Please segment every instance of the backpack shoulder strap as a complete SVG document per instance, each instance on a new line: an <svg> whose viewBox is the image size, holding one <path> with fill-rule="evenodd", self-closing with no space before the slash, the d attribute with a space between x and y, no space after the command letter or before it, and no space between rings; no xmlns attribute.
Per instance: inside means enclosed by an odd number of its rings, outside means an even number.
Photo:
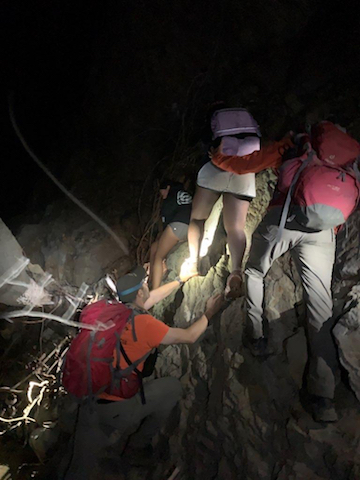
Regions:
<svg viewBox="0 0 360 480"><path fill-rule="evenodd" d="M133 372L133 371L139 375L141 375L141 372L136 368L143 362L144 362L153 351L155 349L152 349L146 353L140 358L132 362L129 358L123 346L120 341L120 350L128 366L126 369L122 369L119 373L120 373L120 376L126 376Z"/></svg>
<svg viewBox="0 0 360 480"><path fill-rule="evenodd" d="M146 402L143 384L143 377L142 372L139 371L137 367L139 364L146 360L153 350L153 349L148 352L139 359L134 362L131 362L122 344L120 342L120 348L125 360L129 366L128 367L127 369L121 370L121 376L125 376L133 372L135 372L137 375L139 379L140 387L140 392L141 400L143 405L147 403Z"/></svg>

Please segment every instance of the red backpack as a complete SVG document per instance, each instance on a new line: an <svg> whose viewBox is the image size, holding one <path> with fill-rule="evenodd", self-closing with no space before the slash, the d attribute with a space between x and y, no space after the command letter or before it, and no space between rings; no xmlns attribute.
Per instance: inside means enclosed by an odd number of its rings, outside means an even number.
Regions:
<svg viewBox="0 0 360 480"><path fill-rule="evenodd" d="M133 322L132 326L133 340L137 341L134 325L134 311L120 302L101 300L85 307L80 315L80 322L91 325L97 325L103 324L107 329L92 330L82 329L72 341L65 359L62 375L62 384L68 392L79 398L97 395L104 392L124 398L132 398L140 389L143 403L145 403L142 386L142 376L136 367L148 357L151 351L133 363L129 360L120 342L120 336L128 322ZM122 353L129 366L125 369L120 369L120 357ZM116 367L113 366L115 349L116 351Z"/></svg>
<svg viewBox="0 0 360 480"><path fill-rule="evenodd" d="M358 142L331 122L322 122L312 127L310 135L303 135L305 153L298 157L285 161L280 169L277 187L278 192L286 196L279 228L280 237L288 216L295 218L298 223L314 231L326 230L343 224L354 210L359 202L360 192L359 172L357 163L360 153L360 146Z"/></svg>

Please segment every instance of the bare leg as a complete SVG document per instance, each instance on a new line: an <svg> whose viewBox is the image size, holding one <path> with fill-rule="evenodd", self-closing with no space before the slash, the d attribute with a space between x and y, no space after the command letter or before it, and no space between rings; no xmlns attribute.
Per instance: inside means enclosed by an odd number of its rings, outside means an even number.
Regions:
<svg viewBox="0 0 360 480"><path fill-rule="evenodd" d="M149 273L151 277L155 258L155 255L158 247L159 241L159 239L158 241L160 235L158 235L156 240L151 244L150 251L150 271Z"/></svg>
<svg viewBox="0 0 360 480"><path fill-rule="evenodd" d="M232 294L228 296L237 297L240 295L241 279L241 270L242 262L246 246L245 226L248 209L250 204L249 201L240 199L233 195L226 192L223 196L223 212L224 226L227 233L227 237L231 258L232 272L228 279L227 285Z"/></svg>
<svg viewBox="0 0 360 480"><path fill-rule="evenodd" d="M179 241L178 237L174 233L171 227L168 225L163 232L160 237L151 270L151 285L152 289L156 289L160 286L163 274L163 261L169 252Z"/></svg>
<svg viewBox="0 0 360 480"><path fill-rule="evenodd" d="M188 240L190 256L190 261L197 264L199 256L199 253L204 231L204 225L211 212L214 205L220 196L221 194L217 192L197 186L194 198L193 197L191 217L188 232Z"/></svg>

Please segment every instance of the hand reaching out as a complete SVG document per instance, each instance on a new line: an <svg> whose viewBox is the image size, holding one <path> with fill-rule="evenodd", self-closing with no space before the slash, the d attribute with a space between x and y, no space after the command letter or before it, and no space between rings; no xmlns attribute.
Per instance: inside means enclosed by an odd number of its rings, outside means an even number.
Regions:
<svg viewBox="0 0 360 480"><path fill-rule="evenodd" d="M206 305L205 315L208 319L209 320L220 310L225 303L224 295L222 293L213 296L208 299Z"/></svg>
<svg viewBox="0 0 360 480"><path fill-rule="evenodd" d="M181 267L179 276L181 281L185 282L191 278L198 275L197 266L197 262L191 262L189 259L183 263Z"/></svg>

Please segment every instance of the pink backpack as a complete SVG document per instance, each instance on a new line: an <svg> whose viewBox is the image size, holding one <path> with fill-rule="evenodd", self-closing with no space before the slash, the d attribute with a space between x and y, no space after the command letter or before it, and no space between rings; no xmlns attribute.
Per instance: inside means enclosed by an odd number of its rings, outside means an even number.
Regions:
<svg viewBox="0 0 360 480"><path fill-rule="evenodd" d="M82 329L72 341L65 359L62 375L62 383L66 390L77 398L92 397L104 392L124 398L132 398L140 389L143 403L145 403L142 386L142 375L137 369L138 365L146 360L151 351L133 363L129 361L120 341L120 337L127 323L134 321L134 312L124 304L116 301L112 302L101 300L85 307L81 313L80 322L91 325L104 324L110 328L103 330L94 331ZM121 353L129 366L125 369L120 369L120 357ZM132 329L135 342L137 340L133 322ZM116 349L116 367L113 366L114 354Z"/></svg>
<svg viewBox="0 0 360 480"><path fill-rule="evenodd" d="M211 127L213 134L213 140L222 136L222 153L225 155L234 155L241 156L249 154L260 149L260 131L259 126L253 117L246 109L240 108L228 108L215 111L211 119ZM244 138L238 138L235 136L242 134L250 134Z"/></svg>
<svg viewBox="0 0 360 480"><path fill-rule="evenodd" d="M286 196L279 228L279 236L285 226L289 214L300 224L315 231L326 230L343 224L354 210L359 202L360 192L360 180L357 160L360 154L360 147L359 143L331 122L322 122L315 125L311 130L310 136L304 134L305 146L305 153L299 157L285 161L280 169L277 190Z"/></svg>

